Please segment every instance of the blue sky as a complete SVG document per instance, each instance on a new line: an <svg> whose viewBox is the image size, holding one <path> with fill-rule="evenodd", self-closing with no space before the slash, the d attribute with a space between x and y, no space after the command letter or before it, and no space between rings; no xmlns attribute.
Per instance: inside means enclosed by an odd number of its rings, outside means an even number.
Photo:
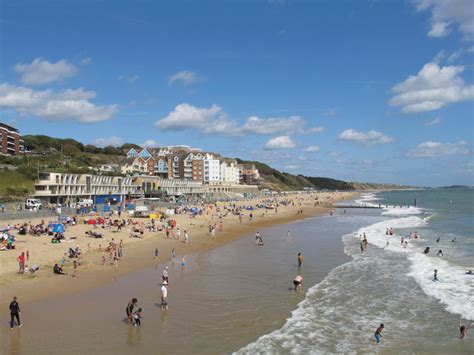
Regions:
<svg viewBox="0 0 474 355"><path fill-rule="evenodd" d="M4 0L0 13L0 121L15 125L24 134L44 134L101 145L129 142L151 145L187 144L233 157L259 160L281 170L313 176L325 176L349 180L435 186L453 184L474 184L473 134L474 100L474 10L471 2L464 0L350 1L298 1L294 0L248 1L38 1Z"/></svg>

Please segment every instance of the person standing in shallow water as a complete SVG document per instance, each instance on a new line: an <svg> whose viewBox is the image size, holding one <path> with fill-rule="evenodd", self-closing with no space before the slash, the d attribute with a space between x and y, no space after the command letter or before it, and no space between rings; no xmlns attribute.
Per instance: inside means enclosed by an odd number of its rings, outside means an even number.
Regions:
<svg viewBox="0 0 474 355"><path fill-rule="evenodd" d="M127 304L126 311L128 322L129 325L133 325L133 310L138 301L136 298L132 298L132 300Z"/></svg>
<svg viewBox="0 0 474 355"><path fill-rule="evenodd" d="M374 336L376 340L377 344L379 344L381 342L382 338L382 334L381 334L384 329L384 324L382 323L376 330Z"/></svg>
<svg viewBox="0 0 474 355"><path fill-rule="evenodd" d="M301 267L304 259L304 257L300 251L298 254L297 261L298 259L298 267Z"/></svg>

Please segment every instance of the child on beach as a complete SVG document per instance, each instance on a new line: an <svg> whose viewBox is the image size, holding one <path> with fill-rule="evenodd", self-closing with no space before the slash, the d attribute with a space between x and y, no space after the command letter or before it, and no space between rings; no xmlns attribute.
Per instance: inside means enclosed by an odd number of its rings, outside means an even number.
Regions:
<svg viewBox="0 0 474 355"><path fill-rule="evenodd" d="M162 294L161 299L161 308L164 309L168 309L167 294L168 291L167 290L168 282L166 281L164 281L162 286L161 289Z"/></svg>
<svg viewBox="0 0 474 355"><path fill-rule="evenodd" d="M141 326L141 321L142 317L141 312L142 312L142 308L140 308L135 312L133 314L133 318L135 327L137 326Z"/></svg>
<svg viewBox="0 0 474 355"><path fill-rule="evenodd" d="M374 336L376 340L376 342L378 345L381 341L382 339L382 334L381 334L384 329L384 324L382 323L376 330Z"/></svg>
<svg viewBox="0 0 474 355"><path fill-rule="evenodd" d="M159 252L159 251L156 247L154 254L155 261L157 258L158 260Z"/></svg>

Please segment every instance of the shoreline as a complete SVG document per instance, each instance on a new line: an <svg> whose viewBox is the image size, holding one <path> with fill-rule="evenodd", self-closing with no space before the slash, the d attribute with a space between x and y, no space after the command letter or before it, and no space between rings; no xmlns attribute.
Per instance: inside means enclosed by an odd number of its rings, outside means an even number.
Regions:
<svg viewBox="0 0 474 355"><path fill-rule="evenodd" d="M146 232L144 239L129 238L127 231L119 235L109 233L105 230L99 230L118 241L121 236L124 240L124 257L117 267L100 265L101 252L96 247L84 256L84 265L78 268L77 277L54 275L47 265L41 268L38 277L21 276L16 273L5 273L0 276L0 284L2 291L0 305L0 310L6 310L11 298L15 295L21 298L21 302L26 304L51 297L58 296L70 295L111 283L117 278L150 267L168 260L172 249L175 249L178 256L193 254L209 251L262 228L283 224L323 214L328 212L332 209L323 205L314 206L314 197L331 198L331 204L356 197L360 194L356 192L345 192L341 193L322 193L305 195L305 200L300 200L293 206L279 207L278 212L268 211L262 214L260 210L254 211L254 219L251 223L245 215L245 223L239 223L238 217L233 215L222 218L225 224L223 232L217 232L216 236L209 236L205 227L201 222L207 222L206 217L192 220L186 219L186 215L174 216L182 230L188 229L190 237L190 243L186 244L181 241L164 238L164 232ZM96 240L86 239L82 237L73 243L81 243L82 249L85 250L83 243L95 241L95 247L100 242ZM24 248L7 252L15 258ZM161 252L158 260L154 260L153 253L156 247ZM104 247L111 238L104 238L99 240ZM258 201L241 201L239 204L252 204ZM301 215L295 212L302 207L304 211ZM3 267L3 262L4 252L0 256ZM48 238L46 237L35 237L27 236L27 238ZM67 245L61 244L63 250ZM89 229L87 225L82 229Z"/></svg>

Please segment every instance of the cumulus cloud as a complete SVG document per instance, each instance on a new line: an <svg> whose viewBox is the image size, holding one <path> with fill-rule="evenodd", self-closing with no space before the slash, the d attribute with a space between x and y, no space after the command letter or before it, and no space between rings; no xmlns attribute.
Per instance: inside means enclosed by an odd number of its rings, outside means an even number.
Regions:
<svg viewBox="0 0 474 355"><path fill-rule="evenodd" d="M440 117L437 117L425 122L424 125L427 126L431 126L438 125L442 121Z"/></svg>
<svg viewBox="0 0 474 355"><path fill-rule="evenodd" d="M471 0L416 0L417 10L420 11L431 11L431 28L428 33L429 36L434 37L443 37L450 33L452 28L456 26L466 39L470 40L474 39L474 7Z"/></svg>
<svg viewBox="0 0 474 355"><path fill-rule="evenodd" d="M145 147L154 147L158 146L158 143L154 140L152 139L148 139L140 146Z"/></svg>
<svg viewBox="0 0 474 355"><path fill-rule="evenodd" d="M320 151L320 147L316 146L308 146L308 147L301 149L303 152L315 153Z"/></svg>
<svg viewBox="0 0 474 355"><path fill-rule="evenodd" d="M309 133L320 133L324 131L324 127L322 126L315 126L317 127L313 127L303 130Z"/></svg>
<svg viewBox="0 0 474 355"><path fill-rule="evenodd" d="M36 85L48 83L71 77L76 75L78 71L76 67L72 64L63 59L55 63L52 63L42 58L37 58L32 63L28 64L19 63L15 65L15 72L22 73L21 78L22 83L29 85Z"/></svg>
<svg viewBox="0 0 474 355"><path fill-rule="evenodd" d="M85 58L84 57L81 61L82 66L83 65L87 65L91 63L92 63L92 58L88 57Z"/></svg>
<svg viewBox="0 0 474 355"><path fill-rule="evenodd" d="M295 128L299 127L303 124L303 120L300 116L296 116L273 118L262 119L256 116L252 116L247 119L245 123L241 128L241 133L266 134L272 134L280 132L291 131L295 130Z"/></svg>
<svg viewBox="0 0 474 355"><path fill-rule="evenodd" d="M464 155L469 153L468 143L465 141L460 141L452 143L447 143L432 141L428 141L419 144L412 150L407 153L408 157L423 158L427 157L430 158L435 158L454 155Z"/></svg>
<svg viewBox="0 0 474 355"><path fill-rule="evenodd" d="M183 103L176 106L173 111L163 118L159 119L155 124L156 127L163 130L172 130L201 129L204 133L209 134L241 135L248 134L273 134L283 132L293 132L301 128L304 122L300 116L260 118L256 116L249 116L241 126L236 120L229 119L227 115L220 106L215 104L208 108L201 108L185 103Z"/></svg>
<svg viewBox="0 0 474 355"><path fill-rule="evenodd" d="M466 85L460 75L464 71L464 66L449 66L441 67L433 62L429 62L421 69L417 75L411 75L404 81L396 85L391 89L394 95L390 101L390 105L395 106L400 106L403 113L413 113L437 110L448 104L457 102L474 100L474 85Z"/></svg>
<svg viewBox="0 0 474 355"><path fill-rule="evenodd" d="M387 144L393 142L393 138L386 136L381 132L373 130L366 132L360 132L353 129L347 129L340 133L339 139L349 141L353 141L359 143L368 145L377 144Z"/></svg>
<svg viewBox="0 0 474 355"><path fill-rule="evenodd" d="M154 125L159 129L176 131L186 129L199 128L204 129L213 122L219 119L225 119L225 114L219 106L214 104L209 108L201 108L185 103L183 103L176 106L173 111L163 118L157 121Z"/></svg>
<svg viewBox="0 0 474 355"><path fill-rule="evenodd" d="M111 137L101 138L96 139L94 142L95 145L101 147L109 146L113 146L115 147L120 146L123 144L123 140L121 138L114 136Z"/></svg>
<svg viewBox="0 0 474 355"><path fill-rule="evenodd" d="M267 141L264 147L266 149L284 149L293 148L296 146L289 136L280 136L271 139Z"/></svg>
<svg viewBox="0 0 474 355"><path fill-rule="evenodd" d="M39 91L24 87L11 85L5 83L0 85L0 109L12 109L23 115L30 115L52 120L72 119L79 122L90 123L102 121L110 119L118 110L118 105L98 106L89 101L96 96L95 91L87 91L81 88L77 89L70 89L60 92L56 92L49 90Z"/></svg>
<svg viewBox="0 0 474 355"><path fill-rule="evenodd" d="M330 108L332 109L327 109L321 112L321 116L322 115L326 117L333 117L337 115L337 113L336 109L334 109Z"/></svg>
<svg viewBox="0 0 474 355"><path fill-rule="evenodd" d="M199 81L200 79L194 72L185 70L184 71L180 71L172 75L168 78L168 81L169 85L173 85L177 82L179 82L186 86L195 83Z"/></svg>
<svg viewBox="0 0 474 355"><path fill-rule="evenodd" d="M138 75L134 74L135 75L120 75L118 78L118 80L122 81L126 81L131 84L137 81L140 77Z"/></svg>

